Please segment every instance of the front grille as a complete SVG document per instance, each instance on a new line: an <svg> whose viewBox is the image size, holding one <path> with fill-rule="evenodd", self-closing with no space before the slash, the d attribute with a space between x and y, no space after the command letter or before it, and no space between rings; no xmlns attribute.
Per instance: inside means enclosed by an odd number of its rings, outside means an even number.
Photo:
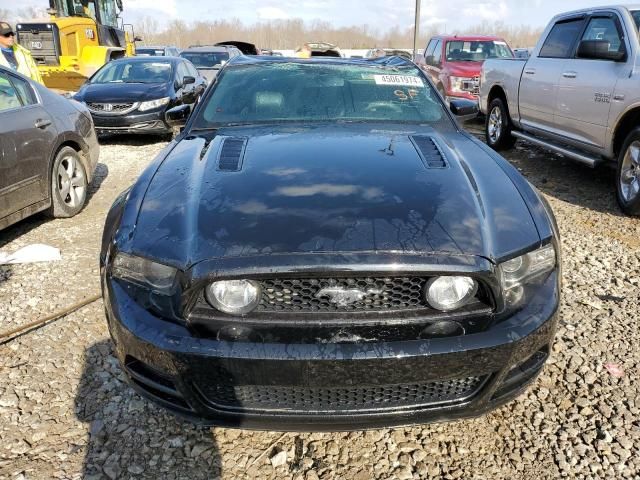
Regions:
<svg viewBox="0 0 640 480"><path fill-rule="evenodd" d="M138 105L138 103L94 103L88 102L87 105L90 110L97 113L117 115L120 115L128 113L134 110Z"/></svg>
<svg viewBox="0 0 640 480"><path fill-rule="evenodd" d="M305 413L388 410L426 407L465 401L470 398L481 389L486 377L473 376L465 378L411 384L321 388L316 387L249 385L234 386L211 382L197 388L207 403L219 408L248 411L274 410Z"/></svg>
<svg viewBox="0 0 640 480"><path fill-rule="evenodd" d="M428 278L420 277L367 277L363 278L318 278L296 279L276 279L262 280L262 298L256 310L264 312L281 312L285 311L298 312L376 311L389 310L412 310L428 308L423 293ZM339 301L340 291L347 292L343 303Z"/></svg>

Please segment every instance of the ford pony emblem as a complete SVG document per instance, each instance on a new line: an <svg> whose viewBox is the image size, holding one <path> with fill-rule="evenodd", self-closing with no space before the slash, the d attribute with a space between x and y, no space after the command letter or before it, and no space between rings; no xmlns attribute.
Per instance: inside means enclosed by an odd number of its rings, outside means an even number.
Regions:
<svg viewBox="0 0 640 480"><path fill-rule="evenodd" d="M346 288L335 286L329 286L331 287L326 287L317 292L316 298L329 297L331 303L344 307L359 301L370 295L375 295L383 293L381 289L371 289L363 290L356 288Z"/></svg>

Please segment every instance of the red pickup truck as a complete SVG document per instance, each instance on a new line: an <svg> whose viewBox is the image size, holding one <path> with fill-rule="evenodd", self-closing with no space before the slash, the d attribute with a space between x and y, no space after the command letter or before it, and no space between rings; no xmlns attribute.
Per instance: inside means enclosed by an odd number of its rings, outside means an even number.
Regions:
<svg viewBox="0 0 640 480"><path fill-rule="evenodd" d="M479 77L483 62L489 58L515 58L512 50L503 39L491 36L441 36L431 37L423 54L416 57L416 63L424 70L443 97L448 101L452 98L461 98L478 101L479 95Z"/></svg>

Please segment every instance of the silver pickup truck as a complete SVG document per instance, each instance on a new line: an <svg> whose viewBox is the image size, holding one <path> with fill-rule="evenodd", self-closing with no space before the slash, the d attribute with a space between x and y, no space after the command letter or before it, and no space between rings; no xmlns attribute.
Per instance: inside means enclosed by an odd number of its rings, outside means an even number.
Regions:
<svg viewBox="0 0 640 480"><path fill-rule="evenodd" d="M640 25L640 6L613 6L569 12L554 17L541 36L540 40L528 59L490 59L485 62L480 79L480 109L486 116L485 132L487 143L496 150L512 147L516 139L523 139L593 167L606 162L617 162L617 199L623 211L630 215L640 215L640 46L638 29Z"/></svg>

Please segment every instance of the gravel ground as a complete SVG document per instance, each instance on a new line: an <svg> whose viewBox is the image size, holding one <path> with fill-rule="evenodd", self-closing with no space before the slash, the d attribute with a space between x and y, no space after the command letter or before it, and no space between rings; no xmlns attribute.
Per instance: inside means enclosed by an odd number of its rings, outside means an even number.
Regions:
<svg viewBox="0 0 640 480"><path fill-rule="evenodd" d="M561 321L552 357L536 383L517 400L481 418L445 424L350 433L290 434L223 429L200 429L180 421L138 396L126 385L111 350L101 301L94 303L54 323L0 345L0 478L7 479L244 478L292 478L303 480L338 478L359 480L429 478L470 479L640 478L640 388L637 382L640 340L637 326L640 285L640 220L622 217L613 197L614 171L607 169L592 170L519 143L506 157L547 196L558 218L564 253L564 288ZM105 213L116 195L134 181L140 171L165 144L144 138L105 142L89 205L73 220L51 220L39 215L0 232L0 249L11 251L32 243L46 243L62 249L62 262L0 267L0 332L27 323L98 292L99 284L97 258ZM621 378L610 373L611 363L623 370ZM470 126L478 134L479 125Z"/></svg>

